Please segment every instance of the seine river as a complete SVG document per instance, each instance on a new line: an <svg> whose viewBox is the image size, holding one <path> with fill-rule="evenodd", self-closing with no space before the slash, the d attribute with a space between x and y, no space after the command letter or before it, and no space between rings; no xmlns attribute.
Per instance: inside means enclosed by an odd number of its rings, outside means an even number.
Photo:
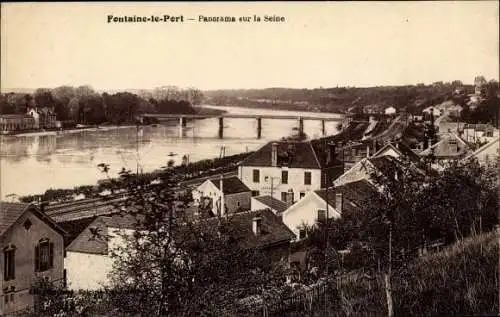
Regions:
<svg viewBox="0 0 500 317"><path fill-rule="evenodd" d="M50 188L72 188L79 185L92 185L104 177L97 166L100 162L110 164L110 175L115 176L124 167L133 171L138 168L144 172L149 172L166 165L171 158L176 164L180 164L183 156L188 155L191 162L204 159L219 157L221 153L221 147L225 147L225 156L257 149L269 141L292 135L298 126L298 120L284 120L262 119L262 137L258 140L256 131L257 121L252 119L228 118L224 119L224 139L218 139L218 118L211 118L189 122L182 132L177 121L155 126L131 127L119 127L90 131L66 132L56 135L0 136L0 196L3 201L15 194L21 196L29 194L39 194ZM337 114L226 107L212 107L236 114L261 114L312 116L320 118L341 117ZM322 133L321 120L304 120L304 131L309 138L321 137ZM337 134L337 121L325 122L327 135Z"/></svg>

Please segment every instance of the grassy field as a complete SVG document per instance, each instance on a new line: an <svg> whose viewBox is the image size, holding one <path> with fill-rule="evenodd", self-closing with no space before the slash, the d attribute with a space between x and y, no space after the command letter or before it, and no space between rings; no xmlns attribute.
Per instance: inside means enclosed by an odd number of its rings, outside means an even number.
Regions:
<svg viewBox="0 0 500 317"><path fill-rule="evenodd" d="M394 316L496 316L500 312L499 295L499 233L492 232L466 239L437 253L427 255L410 264L404 269L393 272L392 281L392 296L394 308ZM305 308L283 314L281 316L387 316L387 305L383 276L378 276L372 279L361 278L347 281L331 286L336 290L328 294L327 305L322 301L315 302L310 310Z"/></svg>

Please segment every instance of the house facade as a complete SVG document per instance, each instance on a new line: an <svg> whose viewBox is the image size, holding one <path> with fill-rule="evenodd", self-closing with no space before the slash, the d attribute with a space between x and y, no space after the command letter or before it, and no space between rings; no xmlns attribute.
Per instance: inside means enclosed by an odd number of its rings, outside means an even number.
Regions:
<svg viewBox="0 0 500 317"><path fill-rule="evenodd" d="M482 143L491 141L499 137L499 130L489 124L464 124L461 132L461 136L466 142L473 143L481 142Z"/></svg>
<svg viewBox="0 0 500 317"><path fill-rule="evenodd" d="M267 144L245 159L238 167L238 177L251 191L253 196L270 196L286 203L291 204L305 196L307 192L319 189L326 186L327 182L341 173L341 164L336 158L335 146L331 145L308 142L276 141Z"/></svg>
<svg viewBox="0 0 500 317"><path fill-rule="evenodd" d="M192 196L194 200L195 204L199 206L203 204L203 200L209 201L213 215L222 215L250 210L251 190L241 181L236 177L231 177L218 180L208 179L192 191ZM221 210L221 201L224 206L224 210Z"/></svg>
<svg viewBox="0 0 500 317"><path fill-rule="evenodd" d="M468 144L461 138L454 134L449 134L433 145L427 149L419 153L419 156L423 158L430 157L434 157L435 162L432 166L437 169L440 169L444 164L450 160L457 159L461 159L471 152Z"/></svg>
<svg viewBox="0 0 500 317"><path fill-rule="evenodd" d="M17 131L35 129L35 120L32 116L19 114L8 114L6 115L0 115L0 131L3 132Z"/></svg>
<svg viewBox="0 0 500 317"><path fill-rule="evenodd" d="M465 160L475 158L482 165L488 166L489 165L498 164L500 159L500 139L498 136L497 138L484 145L478 149L473 153L465 158Z"/></svg>
<svg viewBox="0 0 500 317"><path fill-rule="evenodd" d="M328 192L328 199L325 189L308 192L306 196L285 210L282 215L282 222L294 233L297 241L306 237L306 227L310 227L315 225L319 222L324 221L328 218L338 218L341 216L342 206L342 194L330 189Z"/></svg>
<svg viewBox="0 0 500 317"><path fill-rule="evenodd" d="M33 204L10 203L0 202L0 265L2 273L0 277L0 315L6 315L32 307L35 303L35 297L30 291L33 285L40 279L51 282L59 286L63 286L65 282L64 275L64 231L48 217L43 214Z"/></svg>

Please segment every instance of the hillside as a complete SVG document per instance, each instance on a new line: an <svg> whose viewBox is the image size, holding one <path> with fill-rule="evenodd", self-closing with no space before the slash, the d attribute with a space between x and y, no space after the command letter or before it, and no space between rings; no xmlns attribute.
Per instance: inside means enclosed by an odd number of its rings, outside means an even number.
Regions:
<svg viewBox="0 0 500 317"><path fill-rule="evenodd" d="M460 82L452 83L438 83L431 85L391 86L360 88L347 87L304 89L276 88L240 90L216 90L203 92L207 103L217 105L253 107L260 108L279 108L293 110L300 110L334 112L344 112L350 107L358 105L377 104L402 108L411 105L425 106L443 102L451 98L454 90L460 87L468 92L473 92L473 86L462 86Z"/></svg>

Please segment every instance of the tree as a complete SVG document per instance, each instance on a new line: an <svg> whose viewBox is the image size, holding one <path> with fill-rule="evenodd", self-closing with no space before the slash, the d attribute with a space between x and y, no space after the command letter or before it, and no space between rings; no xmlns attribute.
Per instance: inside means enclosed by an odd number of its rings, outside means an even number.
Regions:
<svg viewBox="0 0 500 317"><path fill-rule="evenodd" d="M232 232L231 219L214 218L203 220L192 219L185 209L191 199L173 191L180 178L171 167L167 167L161 177L161 184L153 185L144 181L127 171L121 172L121 181L126 187L129 199L118 207L134 217L135 228L132 235L130 232L120 235L125 243L113 250L114 269L111 275L113 290L120 294L115 299L115 306L130 314L138 313L156 316L185 316L203 312L211 312L217 315L231 306L237 298L255 293L263 294L263 290L276 290L283 282L284 278L282 267L272 265L259 251L242 248L236 239L236 233Z"/></svg>

